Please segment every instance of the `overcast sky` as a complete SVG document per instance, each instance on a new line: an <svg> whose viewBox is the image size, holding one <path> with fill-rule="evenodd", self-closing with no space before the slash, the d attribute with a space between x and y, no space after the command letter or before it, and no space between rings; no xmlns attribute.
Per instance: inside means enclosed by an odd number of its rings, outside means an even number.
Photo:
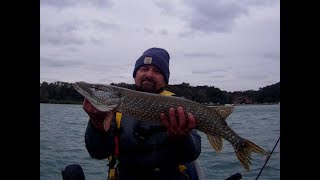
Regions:
<svg viewBox="0 0 320 180"><path fill-rule="evenodd" d="M214 86L222 90L231 91L257 90L262 87L276 83L280 81L280 4L279 0L174 0L167 1L156 0L41 0L40 13L40 82L49 82L62 81L66 82L85 81L92 83L103 83L107 84L124 82L134 84L132 74L135 62L147 48L160 47L166 49L170 55L170 84L178 84L186 82L193 86L202 85Z"/></svg>

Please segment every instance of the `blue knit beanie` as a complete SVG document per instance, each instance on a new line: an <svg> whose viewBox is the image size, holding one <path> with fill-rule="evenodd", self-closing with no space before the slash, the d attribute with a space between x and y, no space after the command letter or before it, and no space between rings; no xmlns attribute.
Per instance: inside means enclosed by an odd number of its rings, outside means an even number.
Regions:
<svg viewBox="0 0 320 180"><path fill-rule="evenodd" d="M155 48L151 48L145 51L140 58L136 61L133 73L133 77L137 76L136 75L136 72L140 66L145 65L153 65L157 67L163 75L165 80L166 84L168 84L170 74L169 67L169 61L170 57L168 52L164 49L160 48L153 47Z"/></svg>

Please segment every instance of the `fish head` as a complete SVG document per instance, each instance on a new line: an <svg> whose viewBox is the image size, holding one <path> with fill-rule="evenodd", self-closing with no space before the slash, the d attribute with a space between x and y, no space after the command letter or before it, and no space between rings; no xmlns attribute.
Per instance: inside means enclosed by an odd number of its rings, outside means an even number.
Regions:
<svg viewBox="0 0 320 180"><path fill-rule="evenodd" d="M92 84L84 82L74 82L76 83L72 83L73 87L83 96L90 101L91 104L100 111L108 112L118 107L122 101L123 99L119 91L117 91L111 86L99 84Z"/></svg>

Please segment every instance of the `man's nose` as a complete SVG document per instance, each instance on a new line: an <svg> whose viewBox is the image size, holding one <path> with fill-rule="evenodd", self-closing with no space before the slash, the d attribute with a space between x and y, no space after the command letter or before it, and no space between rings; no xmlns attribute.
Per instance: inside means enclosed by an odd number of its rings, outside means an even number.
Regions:
<svg viewBox="0 0 320 180"><path fill-rule="evenodd" d="M146 76L150 77L154 77L155 74L151 68L150 71L149 69L146 73Z"/></svg>

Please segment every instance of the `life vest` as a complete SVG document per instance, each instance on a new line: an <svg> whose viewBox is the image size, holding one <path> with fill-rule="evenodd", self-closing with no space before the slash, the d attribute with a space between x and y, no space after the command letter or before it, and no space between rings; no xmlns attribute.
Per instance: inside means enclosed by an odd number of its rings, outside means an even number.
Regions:
<svg viewBox="0 0 320 180"><path fill-rule="evenodd" d="M118 175L117 166L119 162L117 158L119 153L119 136L116 135L115 138L115 147L114 154L108 157L108 162L109 160L108 167L109 165L108 176L107 180L116 180L118 179ZM116 116L115 120L117 128L118 130L120 127L122 117L122 113L118 112L116 112ZM187 176L189 175L185 172L188 168L186 165L182 164L181 164L177 166L179 170L183 175ZM166 90L161 91L163 92L158 93L165 96L171 96L175 94L171 92Z"/></svg>

